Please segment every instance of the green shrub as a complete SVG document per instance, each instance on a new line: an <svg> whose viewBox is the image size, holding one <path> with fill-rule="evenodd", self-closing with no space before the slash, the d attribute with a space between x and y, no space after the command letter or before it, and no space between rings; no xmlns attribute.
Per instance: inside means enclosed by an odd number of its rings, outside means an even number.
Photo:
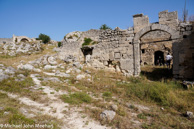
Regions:
<svg viewBox="0 0 194 129"><path fill-rule="evenodd" d="M69 36L68 39L73 39L73 36Z"/></svg>
<svg viewBox="0 0 194 129"><path fill-rule="evenodd" d="M26 76L25 80L21 81L15 81L15 78L11 78L3 80L0 84L0 90L3 90L8 92L21 93L22 91L26 91L26 94L28 90L26 89L24 90L23 88L27 88L33 85L34 83L32 79L33 78L27 77Z"/></svg>
<svg viewBox="0 0 194 129"><path fill-rule="evenodd" d="M82 46L90 45L90 44L92 41L92 39L88 38L84 38L84 44L83 42Z"/></svg>
<svg viewBox="0 0 194 129"><path fill-rule="evenodd" d="M81 92L77 92L72 94L71 93L68 97L68 95L64 95L60 98L63 98L61 99L65 101L64 102L71 104L78 104L87 103L91 103L92 99L88 94Z"/></svg>
<svg viewBox="0 0 194 129"><path fill-rule="evenodd" d="M103 95L103 97L112 97L112 93L110 92L104 92Z"/></svg>
<svg viewBox="0 0 194 129"><path fill-rule="evenodd" d="M136 116L140 119L147 119L146 115L142 113L141 113Z"/></svg>
<svg viewBox="0 0 194 129"><path fill-rule="evenodd" d="M77 38L78 38L78 35L74 34L73 36Z"/></svg>
<svg viewBox="0 0 194 129"><path fill-rule="evenodd" d="M112 29L110 27L105 24L103 24L102 26L101 24L100 30Z"/></svg>
<svg viewBox="0 0 194 129"><path fill-rule="evenodd" d="M192 95L191 97L190 92L184 90L180 84L175 82L170 82L166 83L160 82L150 82L145 80L137 79L130 79L131 81L131 83L125 85L125 90L127 97L142 100L144 101L157 103L157 104L162 106L173 107L180 111L184 109L190 109L188 108L192 105L190 101L191 101Z"/></svg>
<svg viewBox="0 0 194 129"><path fill-rule="evenodd" d="M49 42L51 41L49 40L51 40L49 36L41 33L38 38L40 41L41 39L43 43L46 44Z"/></svg>
<svg viewBox="0 0 194 129"><path fill-rule="evenodd" d="M58 47L61 47L62 45L62 43L60 42L58 42Z"/></svg>

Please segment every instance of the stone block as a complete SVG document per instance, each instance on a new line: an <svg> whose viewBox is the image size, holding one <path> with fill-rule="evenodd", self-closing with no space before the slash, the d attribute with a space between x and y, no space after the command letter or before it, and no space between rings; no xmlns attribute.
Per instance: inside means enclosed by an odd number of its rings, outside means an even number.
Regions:
<svg viewBox="0 0 194 129"><path fill-rule="evenodd" d="M119 44L119 47L128 47L130 44L128 42L126 43Z"/></svg>
<svg viewBox="0 0 194 129"><path fill-rule="evenodd" d="M133 59L124 59L120 61L120 64L121 70L128 70L133 71L134 66L133 63Z"/></svg>
<svg viewBox="0 0 194 129"><path fill-rule="evenodd" d="M122 54L122 58L125 59L127 58L127 54Z"/></svg>
<svg viewBox="0 0 194 129"><path fill-rule="evenodd" d="M131 42L133 42L134 37L128 37L127 36L126 41Z"/></svg>
<svg viewBox="0 0 194 129"><path fill-rule="evenodd" d="M190 35L191 33L191 31L187 31L183 32L183 35Z"/></svg>
<svg viewBox="0 0 194 129"><path fill-rule="evenodd" d="M104 53L101 55L101 60L109 60L109 55Z"/></svg>
<svg viewBox="0 0 194 129"><path fill-rule="evenodd" d="M178 19L178 15L177 11L172 12L168 12L168 10L164 10L166 11L159 12L159 21L167 21L175 19Z"/></svg>
<svg viewBox="0 0 194 129"><path fill-rule="evenodd" d="M108 65L108 61L103 61L103 64L107 66Z"/></svg>
<svg viewBox="0 0 194 129"><path fill-rule="evenodd" d="M120 52L116 52L114 55L115 59L120 59L121 57Z"/></svg>
<svg viewBox="0 0 194 129"><path fill-rule="evenodd" d="M114 60L114 52L110 52L109 54L109 58L110 60Z"/></svg>
<svg viewBox="0 0 194 129"><path fill-rule="evenodd" d="M171 34L171 39L178 39L182 37L178 34L176 33L172 35Z"/></svg>

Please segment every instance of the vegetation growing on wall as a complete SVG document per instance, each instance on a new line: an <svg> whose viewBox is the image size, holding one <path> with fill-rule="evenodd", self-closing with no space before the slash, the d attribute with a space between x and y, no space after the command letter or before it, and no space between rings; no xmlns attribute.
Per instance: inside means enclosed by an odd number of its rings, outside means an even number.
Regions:
<svg viewBox="0 0 194 129"><path fill-rule="evenodd" d="M92 45L97 44L97 42L92 40L93 39L88 38L84 38L84 44L83 42L82 47L88 45Z"/></svg>
<svg viewBox="0 0 194 129"><path fill-rule="evenodd" d="M58 42L58 47L61 47L62 45L62 43L60 42Z"/></svg>

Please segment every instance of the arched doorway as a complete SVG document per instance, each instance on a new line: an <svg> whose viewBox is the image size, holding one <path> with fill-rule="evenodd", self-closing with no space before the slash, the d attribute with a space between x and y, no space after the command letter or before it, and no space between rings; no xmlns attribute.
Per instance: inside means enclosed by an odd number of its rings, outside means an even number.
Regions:
<svg viewBox="0 0 194 129"><path fill-rule="evenodd" d="M20 42L29 42L28 39L24 38L20 40L22 41Z"/></svg>
<svg viewBox="0 0 194 129"><path fill-rule="evenodd" d="M160 51L156 51L154 54L154 64L157 65L164 65L164 52Z"/></svg>

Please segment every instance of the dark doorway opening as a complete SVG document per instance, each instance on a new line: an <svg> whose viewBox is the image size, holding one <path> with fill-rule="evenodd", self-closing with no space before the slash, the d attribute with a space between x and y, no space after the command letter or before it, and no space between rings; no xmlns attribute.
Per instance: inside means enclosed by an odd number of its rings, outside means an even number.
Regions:
<svg viewBox="0 0 194 129"><path fill-rule="evenodd" d="M93 47L84 46L86 47L82 47L81 49L84 55L84 61L86 64L86 56L88 55L92 55Z"/></svg>
<svg viewBox="0 0 194 129"><path fill-rule="evenodd" d="M164 65L164 53L161 51L156 51L154 54L154 64L157 65L161 65L159 66Z"/></svg>
<svg viewBox="0 0 194 129"><path fill-rule="evenodd" d="M20 42L29 42L28 39L24 38L20 40L22 41Z"/></svg>

